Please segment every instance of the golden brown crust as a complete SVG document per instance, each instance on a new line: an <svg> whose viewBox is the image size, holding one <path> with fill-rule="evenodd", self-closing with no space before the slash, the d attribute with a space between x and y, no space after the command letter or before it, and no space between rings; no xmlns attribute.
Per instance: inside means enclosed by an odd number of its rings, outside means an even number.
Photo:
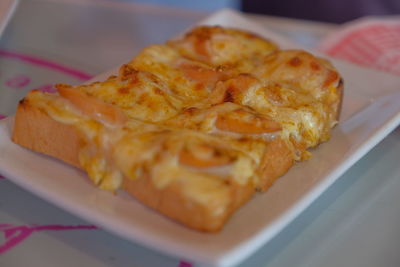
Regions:
<svg viewBox="0 0 400 267"><path fill-rule="evenodd" d="M16 114L12 138L12 141L22 146L32 150L38 152L57 158L69 164L79 168L78 152L80 139L79 134L74 128L65 124L56 121L49 117L45 112L30 104L28 100L23 99L18 106Z"/></svg>
<svg viewBox="0 0 400 267"><path fill-rule="evenodd" d="M250 199L254 192L253 186L243 186L236 184L229 185L230 197L230 203L221 214L213 215L215 207L212 205L202 205L188 197L184 194L179 182L172 183L162 190L157 189L148 177L141 177L137 179L124 179L123 188L141 202L188 227L201 231L208 232L215 232L220 230L233 212Z"/></svg>
<svg viewBox="0 0 400 267"><path fill-rule="evenodd" d="M339 121L342 108L343 103L344 91L344 82L342 78L340 78L339 83L337 89L338 98L338 102L335 108L336 108L336 120Z"/></svg>
<svg viewBox="0 0 400 267"><path fill-rule="evenodd" d="M261 164L260 169L260 175L261 179L259 187L259 190L266 191L276 180L287 172L291 167L294 163L294 157L293 152L290 148L286 142L281 139L275 139L270 143L265 152Z"/></svg>

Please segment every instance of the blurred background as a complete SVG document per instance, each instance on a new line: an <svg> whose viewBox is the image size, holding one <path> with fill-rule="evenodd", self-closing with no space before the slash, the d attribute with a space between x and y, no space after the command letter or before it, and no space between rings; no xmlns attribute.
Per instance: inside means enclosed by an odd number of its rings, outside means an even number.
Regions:
<svg viewBox="0 0 400 267"><path fill-rule="evenodd" d="M190 9L206 11L213 11L218 9L225 8L240 9L241 5L241 0L194 0L190 1L184 0L108 0L114 2L135 2L148 4L165 5L163 6L176 7Z"/></svg>
<svg viewBox="0 0 400 267"><path fill-rule="evenodd" d="M322 21L320 22L343 23L367 15L391 15L400 14L400 0L309 0L281 0L277 1L243 0L225 0L203 1L198 0L194 1L176 0L109 0L115 1L138 2L163 5L174 7L179 7L191 9L210 11L226 7L241 10L246 12L270 15L309 20Z"/></svg>

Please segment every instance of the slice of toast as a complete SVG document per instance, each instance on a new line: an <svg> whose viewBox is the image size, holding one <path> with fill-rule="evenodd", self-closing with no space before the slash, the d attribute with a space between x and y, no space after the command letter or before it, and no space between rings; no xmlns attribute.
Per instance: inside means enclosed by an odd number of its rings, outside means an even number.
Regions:
<svg viewBox="0 0 400 267"><path fill-rule="evenodd" d="M303 51L294 50L286 51L279 50L276 45L255 35L232 29L202 26L195 29L181 39L146 48L134 59L120 68L119 74L104 81L80 86L57 85L58 92L54 94L32 91L20 103L17 110L12 138L15 143L35 151L46 154L86 171L93 183L103 189L115 191L121 188L146 205L187 226L200 231L211 232L219 231L234 212L252 197L256 191L265 191L297 161L306 160L310 155L308 149L328 140L331 128L337 123L343 92L343 83L338 73L328 62Z"/></svg>
<svg viewBox="0 0 400 267"><path fill-rule="evenodd" d="M216 209L221 210L217 203L213 206L211 202L209 205L202 205L188 197L182 192L182 187L179 182L171 183L168 187L161 189L157 188L148 176L144 176L134 179L124 178L122 188L142 203L187 226L200 231L213 232L220 230L226 221L234 211L251 198L254 193L254 186L250 183L246 185L233 184L225 184L228 191L228 199L219 201L225 206L219 214L215 214ZM32 150L54 157L78 168L82 169L79 160L79 145L84 139L81 132L73 126L59 122L51 118L46 112L35 106L25 99L20 102L16 114L12 138L13 142ZM267 182L272 183L272 179ZM280 177L275 174L274 177Z"/></svg>

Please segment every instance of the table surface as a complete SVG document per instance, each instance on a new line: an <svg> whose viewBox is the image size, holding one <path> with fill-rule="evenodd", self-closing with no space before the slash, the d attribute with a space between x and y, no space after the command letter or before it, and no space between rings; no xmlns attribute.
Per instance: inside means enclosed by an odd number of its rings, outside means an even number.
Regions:
<svg viewBox="0 0 400 267"><path fill-rule="evenodd" d="M77 84L101 72L126 61L146 45L162 42L208 15L207 13L109 1L73 0L25 0L20 3L15 14L0 41L0 116L13 114L19 99L33 88L50 88L51 83L60 82ZM355 267L400 266L400 204L400 164L400 130L399 127L350 169L307 209L279 234L243 263L239 267L261 266L270 267L303 266L317 267L350 266ZM189 263L158 253L105 232L21 189L4 178L0 178L0 266L44 266L121 266L145 267L199 266L194 263ZM335 29L335 25L255 15L246 15L251 19L299 43L312 47L329 32Z"/></svg>

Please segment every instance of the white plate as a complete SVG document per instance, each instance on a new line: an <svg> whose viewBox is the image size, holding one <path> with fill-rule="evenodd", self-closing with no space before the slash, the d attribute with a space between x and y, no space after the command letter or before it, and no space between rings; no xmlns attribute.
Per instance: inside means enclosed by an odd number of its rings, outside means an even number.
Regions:
<svg viewBox="0 0 400 267"><path fill-rule="evenodd" d="M384 73L362 68L342 62L333 61L345 79L345 98L341 123L334 129L331 140L316 149L311 160L295 166L266 193L259 194L236 213L221 232L217 234L204 234L187 229L142 205L126 194L120 193L116 196L95 188L85 177L84 173L49 157L32 152L13 144L10 139L13 120L10 118L0 122L0 172L13 182L56 205L122 237L162 252L188 260L215 266L231 266L239 263L264 244L280 231L322 193L352 165L396 127L400 121L400 78ZM251 30L261 35L277 40L287 47L293 46L280 37L270 33L264 29L245 20L238 14L231 11L221 11L204 23L227 25Z"/></svg>

